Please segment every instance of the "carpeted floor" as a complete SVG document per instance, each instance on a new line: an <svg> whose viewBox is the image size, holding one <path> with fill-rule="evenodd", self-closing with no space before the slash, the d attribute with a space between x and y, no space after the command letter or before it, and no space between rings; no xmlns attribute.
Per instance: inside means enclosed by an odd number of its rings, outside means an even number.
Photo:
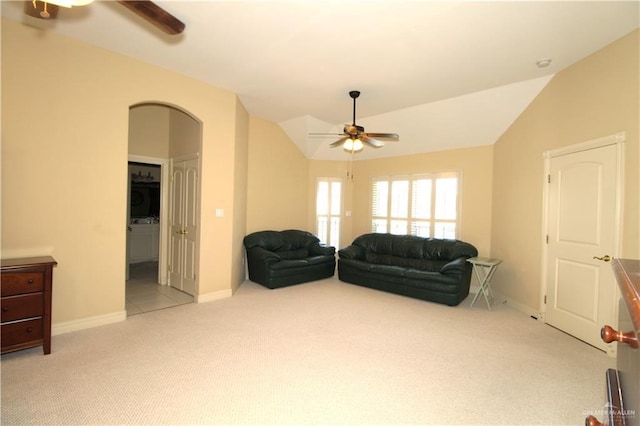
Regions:
<svg viewBox="0 0 640 426"><path fill-rule="evenodd" d="M449 307L363 288L331 279L271 291L247 281L232 298L201 304L191 304L130 317L125 322L53 337L52 354L43 357L40 347L2 356L2 424L325 424L425 424L583 424L587 414L601 411L604 401L604 374L615 362L604 353L502 304L489 311L481 304L469 309L470 297L457 307Z"/></svg>

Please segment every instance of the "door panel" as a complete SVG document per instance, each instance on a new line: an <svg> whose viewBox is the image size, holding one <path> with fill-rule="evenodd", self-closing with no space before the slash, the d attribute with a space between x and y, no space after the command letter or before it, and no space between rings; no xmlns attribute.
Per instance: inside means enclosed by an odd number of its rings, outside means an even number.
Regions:
<svg viewBox="0 0 640 426"><path fill-rule="evenodd" d="M196 159L184 162L184 172L185 180L184 191L185 197L183 205L184 217L184 247L183 245L184 255L183 259L184 265L184 269L182 278L183 284L182 290L192 295L195 295L196 289L196 244L198 228L197 211L198 173L198 160Z"/></svg>
<svg viewBox="0 0 640 426"><path fill-rule="evenodd" d="M198 159L176 162L173 166L171 189L171 209L170 213L171 227L171 247L169 274L171 286L195 296L196 292L198 216L197 212L198 188Z"/></svg>
<svg viewBox="0 0 640 426"><path fill-rule="evenodd" d="M616 287L610 265L593 257L607 255L613 256L616 250L618 190L617 145L608 145L551 158L549 165L547 270L547 301L545 319L547 323L605 351L612 349L600 339L600 328L607 323L615 323L615 301Z"/></svg>
<svg viewBox="0 0 640 426"><path fill-rule="evenodd" d="M183 262L182 258L183 254L183 239L181 234L182 230L183 216L182 203L183 205L184 172L182 167L178 167L174 164L172 168L172 174L170 194L170 251L169 274L169 282L171 286L181 290L182 288Z"/></svg>
<svg viewBox="0 0 640 426"><path fill-rule="evenodd" d="M566 314L573 315L581 319L589 322L595 324L597 320L597 300L595 297L599 292L599 268L595 266L564 259L559 259L556 268L558 275L556 279L558 283L562 283L561 287L556 285L555 304L554 309L559 310Z"/></svg>

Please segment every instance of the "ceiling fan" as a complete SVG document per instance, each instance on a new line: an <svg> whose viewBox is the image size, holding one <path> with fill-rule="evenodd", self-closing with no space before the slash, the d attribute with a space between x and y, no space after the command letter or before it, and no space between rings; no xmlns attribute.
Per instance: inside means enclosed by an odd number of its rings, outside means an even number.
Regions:
<svg viewBox="0 0 640 426"><path fill-rule="evenodd" d="M330 144L330 147L336 147L342 145L345 150L349 152L357 152L363 149L365 143L371 147L376 148L384 147L384 142L378 139L383 139L391 141L395 141L399 140L399 135L395 133L375 133L365 132L364 128L356 124L356 100L360 95L360 91L350 91L349 95L353 100L353 119L351 125L346 124L343 129L343 134L337 134L343 137Z"/></svg>
<svg viewBox="0 0 640 426"><path fill-rule="evenodd" d="M185 24L158 5L149 0L118 0L116 1L168 34L173 35L181 33L185 29ZM75 6L85 6L94 0L26 0L24 10L27 15L40 19L56 19L60 6L69 8Z"/></svg>

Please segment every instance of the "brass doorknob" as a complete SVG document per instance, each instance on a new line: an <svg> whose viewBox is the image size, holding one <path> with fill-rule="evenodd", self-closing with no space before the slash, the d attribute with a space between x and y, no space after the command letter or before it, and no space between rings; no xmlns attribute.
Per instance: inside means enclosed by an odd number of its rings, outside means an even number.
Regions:
<svg viewBox="0 0 640 426"><path fill-rule="evenodd" d="M602 260L600 261L608 262L613 258L608 255L605 255L601 257L593 256L593 259Z"/></svg>

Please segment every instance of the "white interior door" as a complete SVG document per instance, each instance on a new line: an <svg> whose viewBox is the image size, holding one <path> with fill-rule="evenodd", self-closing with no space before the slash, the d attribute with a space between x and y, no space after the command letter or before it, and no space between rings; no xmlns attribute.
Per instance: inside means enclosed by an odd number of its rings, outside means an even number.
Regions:
<svg viewBox="0 0 640 426"><path fill-rule="evenodd" d="M169 235L169 241L170 245L169 254L168 274L169 282L171 286L181 290L182 286L183 265L184 239L182 234L184 219L183 220L184 186L184 168L179 164L172 164L170 188Z"/></svg>
<svg viewBox="0 0 640 426"><path fill-rule="evenodd" d="M183 236L184 262L182 281L182 290L192 295L196 294L197 237L198 229L197 211L198 175L198 159L184 161L184 176L185 180L183 209L184 213L184 232Z"/></svg>
<svg viewBox="0 0 640 426"><path fill-rule="evenodd" d="M611 267L605 256L613 257L617 253L619 217L619 147L615 144L601 146L555 156L549 159L548 208L548 237L546 265L546 281L547 285L545 319L547 323L607 352L615 350L600 339L600 328L606 324L615 324L617 295L617 289Z"/></svg>
<svg viewBox="0 0 640 426"><path fill-rule="evenodd" d="M175 162L172 167L170 213L170 251L169 274L169 282L171 286L192 295L196 295L197 235L198 231L197 208L198 174L198 159Z"/></svg>

